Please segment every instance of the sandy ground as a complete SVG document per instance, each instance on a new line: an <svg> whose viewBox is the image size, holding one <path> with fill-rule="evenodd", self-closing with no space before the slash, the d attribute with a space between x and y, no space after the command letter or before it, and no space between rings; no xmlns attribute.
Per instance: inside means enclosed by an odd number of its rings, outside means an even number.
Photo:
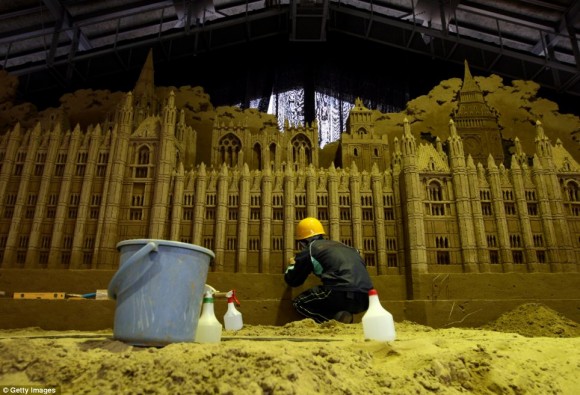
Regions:
<svg viewBox="0 0 580 395"><path fill-rule="evenodd" d="M245 325L239 332L223 331L222 342L215 344L177 343L162 347L134 347L113 339L113 331L91 332L56 332L30 328L0 331L0 392L35 386L47 392L57 387L62 394L365 394L571 394L580 394L580 326L541 304L528 304L506 314L484 328L469 329L461 328L435 329L408 322L396 322L397 339L391 343L364 340L361 324L346 325L333 321L320 325L311 320L296 321L281 327Z"/></svg>

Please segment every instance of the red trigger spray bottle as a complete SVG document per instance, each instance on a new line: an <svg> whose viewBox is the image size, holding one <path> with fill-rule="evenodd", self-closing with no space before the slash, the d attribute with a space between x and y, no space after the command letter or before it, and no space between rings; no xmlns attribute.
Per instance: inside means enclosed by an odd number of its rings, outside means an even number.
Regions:
<svg viewBox="0 0 580 395"><path fill-rule="evenodd" d="M243 327L243 323L242 314L236 309L235 304L240 305L240 303L236 296L235 288L227 292L226 295L228 304L228 308L223 318L224 320L224 325L226 330L232 330L234 331L239 330Z"/></svg>

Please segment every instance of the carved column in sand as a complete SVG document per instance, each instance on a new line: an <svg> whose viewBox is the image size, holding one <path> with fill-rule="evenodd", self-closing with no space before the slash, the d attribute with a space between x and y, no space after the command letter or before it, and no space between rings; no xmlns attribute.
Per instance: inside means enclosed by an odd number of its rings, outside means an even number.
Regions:
<svg viewBox="0 0 580 395"><path fill-rule="evenodd" d="M192 234L192 243L198 245L203 246L212 250L213 250L214 246L209 246L203 243L203 236L206 198L207 184L207 175L205 163L201 163L197 172L195 179L194 213L193 215Z"/></svg>
<svg viewBox="0 0 580 395"><path fill-rule="evenodd" d="M215 265L214 270L220 273L224 268L224 261L225 249L227 240L226 235L226 227L228 208L228 197L229 175L227 166L223 163L218 178L216 196L216 212L214 238Z"/></svg>
<svg viewBox="0 0 580 395"><path fill-rule="evenodd" d="M121 213L120 207L123 196L123 182L126 168L129 140L132 131L133 115L133 97L130 91L126 97L123 105L118 115L117 132L113 134L111 145L112 148L110 154L112 159L110 176L106 187L107 191L106 202L104 206L104 211L99 254L97 265L101 267L116 267L118 264L118 254L116 250L116 244L122 240L118 240L118 223Z"/></svg>
<svg viewBox="0 0 580 395"><path fill-rule="evenodd" d="M407 254L406 245L407 245L406 238L407 231L405 225L403 213L405 206L402 201L404 195L403 186L405 182L401 180L402 166L402 156L401 147L398 138L395 137L393 141L394 147L392 178L392 186L394 201L394 212L396 224L397 246L397 263L400 275L401 274L405 273L406 263L409 257ZM411 277L407 274L407 280Z"/></svg>
<svg viewBox="0 0 580 395"><path fill-rule="evenodd" d="M311 163L307 168L305 166L306 174L306 216L311 217L318 218L317 201L317 171Z"/></svg>
<svg viewBox="0 0 580 395"><path fill-rule="evenodd" d="M260 273L265 273L269 265L272 240L271 228L272 214L272 173L269 165L264 169L262 179L262 201L261 224L261 232L260 236L261 240L261 255L258 269Z"/></svg>
<svg viewBox="0 0 580 395"><path fill-rule="evenodd" d="M288 165L286 168L284 178L284 233L283 237L284 243L284 252L281 267L274 267L270 263L270 273L283 273L287 263L294 255L295 238L294 240L295 214L294 202L295 194L295 175L292 169L292 166Z"/></svg>
<svg viewBox="0 0 580 395"><path fill-rule="evenodd" d="M59 194L53 229L53 233L51 241L51 246L49 254L49 268L62 268L62 264L66 263L63 256L65 232L65 222L68 215L68 207L70 200L70 194L72 182L72 178L77 165L78 153L81 137L80 126L77 125L71 134L68 136L70 139L68 144L67 157L63 176L61 180L61 189Z"/></svg>
<svg viewBox="0 0 580 395"><path fill-rule="evenodd" d="M477 249L477 258L480 272L490 272L490 258L488 248L484 221L480 195L480 183L488 184L485 178L485 170L480 162L477 169L476 169L472 156L468 154L467 164L467 172L469 184L470 196L475 238Z"/></svg>
<svg viewBox="0 0 580 395"><path fill-rule="evenodd" d="M544 170L545 180L549 199L558 242L558 247L560 251L560 257L562 265L569 265L569 270L576 271L576 265L575 255L570 236L570 229L564 213L564 209L562 193L555 167L553 160L552 146L550 141L545 135L541 122L537 120L536 125L536 139L535 139L537 154Z"/></svg>
<svg viewBox="0 0 580 395"><path fill-rule="evenodd" d="M538 271L536 253L533 238L529 215L528 213L522 169L515 155L513 155L511 161L511 169L516 205L521 233L522 233L525 258L529 272Z"/></svg>
<svg viewBox="0 0 580 395"><path fill-rule="evenodd" d="M155 172L155 177L154 190L149 233L151 239L164 239L167 237L165 227L169 202L171 179L176 158L175 139L176 112L174 91L171 91L169 96L168 101L163 110L163 121L161 127L161 134L159 137L159 148L157 154L157 162Z"/></svg>
<svg viewBox="0 0 580 395"><path fill-rule="evenodd" d="M87 223L90 213L91 196L93 191L93 185L96 173L98 155L102 140L102 133L101 126L97 125L84 139L88 139L89 149L85 171L79 200L79 204L72 245L71 258L71 268L90 268L93 259L92 250L94 247L94 234L87 242ZM89 255L84 256L85 249Z"/></svg>
<svg viewBox="0 0 580 395"><path fill-rule="evenodd" d="M329 239L340 241L340 219L339 196L338 192L339 186L339 177L333 162L332 161L328 174L328 188L329 210Z"/></svg>
<svg viewBox="0 0 580 395"><path fill-rule="evenodd" d="M511 247L509 239L509 232L507 224L499 171L499 170L491 153L488 157L488 174L493 211L498 237L501 264L504 272L513 272L513 257L511 253Z"/></svg>
<svg viewBox="0 0 580 395"><path fill-rule="evenodd" d="M361 251L364 249L362 237L362 219L361 196L360 190L361 182L361 176L354 160L351 165L349 180L349 184L351 204L351 223L352 231L353 247Z"/></svg>
<svg viewBox="0 0 580 395"><path fill-rule="evenodd" d="M409 122L405 117L404 124L404 133L401 140L402 178L402 189L401 202L403 214L407 219L405 226L405 234L407 254L408 259L407 263L407 267L411 269L411 273L407 273L407 278L412 277L413 296L417 293L421 296L419 279L417 275L429 272L428 271L425 234L424 215L424 209L421 190L421 185L417 169L417 149L415 139L411 132Z"/></svg>
<svg viewBox="0 0 580 395"><path fill-rule="evenodd" d="M179 241L181 237L181 226L183 215L184 180L184 169L183 162L180 161L177 166L177 170L174 175L173 202L172 212L171 219L171 226L170 239Z"/></svg>
<svg viewBox="0 0 580 395"><path fill-rule="evenodd" d="M477 258L475 236L471 206L469 188L469 184L462 141L455 128L452 119L449 123L450 136L448 140L449 146L450 164L454 190L457 214L462 261L464 271L469 272L476 272L478 268L477 265Z"/></svg>
<svg viewBox="0 0 580 395"><path fill-rule="evenodd" d="M42 224L46 217L46 208L50 192L53 175L58 151L61 139L61 128L59 122L53 130L45 134L43 141L42 146L48 146L47 154L41 178L40 187L38 194L38 198L34 215L27 253L25 267L44 267L48 262L40 262L40 254L42 230Z"/></svg>
<svg viewBox="0 0 580 395"><path fill-rule="evenodd" d="M12 174L13 174L19 147L22 136L20 123L17 123L12 130L8 131L4 136L0 136L0 148L6 147L5 153L0 170L0 206L2 209L0 213L4 218L13 215L13 208L7 206L7 192L10 179ZM7 260L5 252L6 245L0 245L2 249L0 252L0 263L3 267L7 267L13 263Z"/></svg>
<svg viewBox="0 0 580 395"><path fill-rule="evenodd" d="M550 202L545 180L545 172L536 153L533 158L532 178L534 182L538 196L539 213L542 225L543 234L546 242L546 249L551 271L554 272L558 272L562 270L560 254L552 213Z"/></svg>
<svg viewBox="0 0 580 395"><path fill-rule="evenodd" d="M374 274L386 274L387 270L386 242L385 225L383 195L383 178L376 163L374 163L371 172L371 186L373 197L373 205L375 225L376 253L377 258L376 273Z"/></svg>
<svg viewBox="0 0 580 395"><path fill-rule="evenodd" d="M5 205L6 200L7 187L9 183L10 177L13 171L22 137L21 132L21 127L20 123L17 123L12 130L5 135L0 137L0 147L5 146L6 148L5 153L0 170L0 204ZM2 213L3 216L6 213Z"/></svg>
<svg viewBox="0 0 580 395"><path fill-rule="evenodd" d="M248 232L250 212L251 177L248 164L244 163L241 174L239 196L239 210L237 236L238 242L238 252L237 257L236 272L245 273L247 272L248 251Z"/></svg>
<svg viewBox="0 0 580 395"><path fill-rule="evenodd" d="M28 199L29 189L37 152L40 142L41 125L38 123L31 132L27 132L23 140L24 144L28 143L26 149L26 154L19 184L11 222L4 253L4 260L10 266L19 266L25 264L23 259L21 263L17 256L17 250L20 248L27 248L27 245L21 245L20 240L21 237L28 239L29 235L25 236L22 232L22 224Z"/></svg>

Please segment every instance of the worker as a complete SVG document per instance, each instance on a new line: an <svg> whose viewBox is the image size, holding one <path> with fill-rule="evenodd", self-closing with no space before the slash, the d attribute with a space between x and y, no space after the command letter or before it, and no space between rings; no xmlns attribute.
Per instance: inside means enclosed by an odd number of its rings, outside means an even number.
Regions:
<svg viewBox="0 0 580 395"><path fill-rule="evenodd" d="M365 264L358 251L338 241L326 240L324 228L318 219L309 216L298 222L296 230L296 239L303 249L291 259L284 276L285 282L292 287L297 287L303 284L310 274L314 273L323 283L308 289L297 296L293 301L293 305L298 313L319 323L325 322L333 319L340 322L347 323L353 323L353 315L367 310L369 301L368 292L373 286L371 279L366 269Z"/></svg>

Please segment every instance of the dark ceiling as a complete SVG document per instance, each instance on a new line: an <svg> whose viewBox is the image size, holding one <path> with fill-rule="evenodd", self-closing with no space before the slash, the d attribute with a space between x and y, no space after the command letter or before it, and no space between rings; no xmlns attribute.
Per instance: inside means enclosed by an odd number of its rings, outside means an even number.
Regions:
<svg viewBox="0 0 580 395"><path fill-rule="evenodd" d="M113 82L133 84L149 49L154 48L157 62L170 74L174 65L193 65L196 59L213 59L212 65L220 64L220 68L206 65L205 73L239 69L249 64L267 63L275 50L304 54L304 61L317 61L313 54L326 45L340 52L345 62L355 62L364 70L368 49L370 44L381 55L372 62L415 62L415 69L427 74L435 72L430 62L455 69L468 60L473 72L481 75L496 74L508 79L533 80L554 94L569 97L580 97L580 0L470 0L388 0L382 1L334 0L262 0L258 1L210 0L108 0L96 1L74 0L12 0L0 2L0 66L12 74L20 77L20 93L24 96L46 94ZM401 53L417 56L413 58L396 55Z"/></svg>

